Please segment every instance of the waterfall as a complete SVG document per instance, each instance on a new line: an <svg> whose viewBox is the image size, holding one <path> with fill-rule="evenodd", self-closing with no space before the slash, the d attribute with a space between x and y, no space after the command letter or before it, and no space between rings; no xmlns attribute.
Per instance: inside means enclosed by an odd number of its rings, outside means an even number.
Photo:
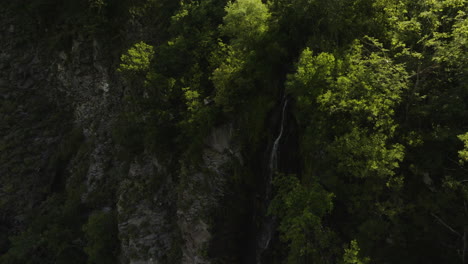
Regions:
<svg viewBox="0 0 468 264"><path fill-rule="evenodd" d="M283 135L285 120L286 120L285 115L288 101L285 95L282 101L282 108L280 128L278 135L273 143L270 156L268 170L269 168L267 180L265 184L265 210L266 212L268 207L271 199L271 193L273 176L278 167L277 164L278 160L277 157L279 144L281 139ZM274 220L272 217L265 215L261 230L258 239L258 246L257 250L256 259L257 264L261 264L261 258L262 254L269 246L272 237L274 232Z"/></svg>
<svg viewBox="0 0 468 264"><path fill-rule="evenodd" d="M270 170L269 175L270 184L271 184L272 178L274 172L277 168L277 155L279 143L282 137L284 129L285 117L285 112L287 105L288 101L285 97L283 100L283 105L281 118L280 131L277 137L274 142L270 156L269 167Z"/></svg>

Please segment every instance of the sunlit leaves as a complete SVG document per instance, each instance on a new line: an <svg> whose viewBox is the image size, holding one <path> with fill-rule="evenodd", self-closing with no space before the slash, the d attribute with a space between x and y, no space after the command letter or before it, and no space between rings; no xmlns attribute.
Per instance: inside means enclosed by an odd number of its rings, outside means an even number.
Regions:
<svg viewBox="0 0 468 264"><path fill-rule="evenodd" d="M315 260L319 260L320 252L330 246L330 235L322 224L322 218L332 210L333 206L332 202L334 195L325 191L320 185L306 186L302 185L296 177L292 175L287 176L283 175L278 175L274 181L274 185L278 188L278 192L271 204L269 211L280 218L279 230L281 233L281 239L289 244L289 252L288 263L301 263L304 259Z"/></svg>
<svg viewBox="0 0 468 264"><path fill-rule="evenodd" d="M224 23L221 29L224 34L232 38L232 44L244 48L252 44L268 30L268 22L270 15L268 8L261 0L238 0L234 2L229 2L225 9L227 14L224 18Z"/></svg>
<svg viewBox="0 0 468 264"><path fill-rule="evenodd" d="M187 109L189 114L193 117L193 116L202 106L201 100L199 92L195 90L190 87L186 87L184 88L183 89L184 95L186 102ZM190 122L194 121L190 118L189 119L189 123Z"/></svg>
<svg viewBox="0 0 468 264"><path fill-rule="evenodd" d="M261 0L240 0L233 2L229 2L225 8L226 14L223 20L223 24L220 28L221 32L226 36L230 37L228 45L222 42L219 43L221 52L223 58L215 58L221 64L214 70L212 80L216 90L215 102L223 107L226 112L232 111L236 105L244 101L240 97L245 96L245 92L251 90L253 77L251 73L246 74L245 70L248 60L255 55L254 49L268 29L268 25L270 14L267 5L263 4Z"/></svg>
<svg viewBox="0 0 468 264"><path fill-rule="evenodd" d="M447 33L443 34L436 34L434 39L430 43L436 48L436 52L433 58L434 61L447 63L448 65L457 67L464 66L468 65L466 58L467 58L468 54L466 47L468 47L468 18L466 13L460 10L455 18L456 20L452 28L452 32Z"/></svg>
<svg viewBox="0 0 468 264"><path fill-rule="evenodd" d="M288 91L294 94L298 97L299 105L305 107L313 103L309 100L316 97L331 81L332 73L335 67L335 58L332 54L326 53L321 53L316 56L315 57L310 49L306 48L302 53L298 62L296 71L293 75L289 76L289 80L286 84Z"/></svg>
<svg viewBox="0 0 468 264"><path fill-rule="evenodd" d="M393 109L400 100L401 92L407 88L407 75L403 66L394 63L382 53L373 53L366 55L363 51L363 46L357 43L338 71L338 75L335 81L330 84L330 88L317 98L322 110L332 113L348 113L353 121L362 123L369 122L376 130L383 129L392 130L392 117L394 113Z"/></svg>
<svg viewBox="0 0 468 264"><path fill-rule="evenodd" d="M219 105L223 106L226 111L232 110L232 106L234 97L233 97L236 93L236 88L240 86L241 82L243 81L240 74L244 66L245 62L245 57L238 51L227 45L226 49L228 54L226 59L221 64L213 73L212 80L216 90L215 102Z"/></svg>
<svg viewBox="0 0 468 264"><path fill-rule="evenodd" d="M458 137L464 144L464 148L458 152L461 159L461 160L459 161L464 162L468 161L468 133L464 133L466 134L459 135Z"/></svg>
<svg viewBox="0 0 468 264"><path fill-rule="evenodd" d="M345 248L345 252L343 256L343 260L342 264L365 264L370 262L370 259L366 257L362 259L359 257L359 253L360 249L356 240L352 240L348 248Z"/></svg>
<svg viewBox="0 0 468 264"><path fill-rule="evenodd" d="M344 174L348 174L360 178L371 176L382 177L394 176L394 169L399 168L399 162L403 161L404 153L404 149L402 145L398 144L394 144L390 145L387 143L389 138L387 135L381 133L369 134L366 129L353 128L352 131L338 138L331 144L329 149L340 161L337 167L338 171Z"/></svg>
<svg viewBox="0 0 468 264"><path fill-rule="evenodd" d="M393 170L398 167L398 163L402 161L404 155L403 146L396 144L389 144L396 127L393 120L394 109L401 100L401 94L407 87L407 75L403 66L394 63L382 52L373 52L368 55L364 53L362 45L356 43L351 52L338 69L338 75L334 82L330 83L330 88L318 97L319 109L333 117L346 117L348 120L342 120L340 126L346 123L348 132L342 135L338 135L329 147L331 154L339 160L338 169L343 173L352 175L356 177L365 177L370 176L387 177L393 175Z"/></svg>
<svg viewBox="0 0 468 264"><path fill-rule="evenodd" d="M126 53L121 56L121 63L118 70L120 72L132 74L133 73L145 72L149 69L150 63L154 55L154 50L153 46L149 45L142 41L133 45Z"/></svg>
<svg viewBox="0 0 468 264"><path fill-rule="evenodd" d="M307 124L311 115L321 115L329 117L322 120L321 125L332 129L324 134L335 135L335 139L327 145L330 155L338 159L337 169L342 173L352 175L359 178L370 176L386 177L394 175L393 170L398 168L398 163L402 161L404 155L403 146L398 144L389 144L396 127L393 117L395 108L401 100L401 95L408 85L408 75L403 65L394 63L390 58L386 56L386 51L378 41L368 37L366 47L357 41L344 58L337 61L332 54L321 53L314 57L309 49L304 50L297 65L296 73L290 76L287 87L297 97L297 104L301 111L307 113L300 122ZM369 52L368 49L375 49L375 52ZM311 126L320 125L316 123Z"/></svg>

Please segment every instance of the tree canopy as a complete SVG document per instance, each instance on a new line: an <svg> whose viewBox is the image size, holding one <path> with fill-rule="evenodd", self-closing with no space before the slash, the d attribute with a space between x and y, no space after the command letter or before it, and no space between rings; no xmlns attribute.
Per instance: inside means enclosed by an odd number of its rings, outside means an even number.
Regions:
<svg viewBox="0 0 468 264"><path fill-rule="evenodd" d="M207 141L217 127L232 127L232 147L219 151L236 162L226 163L230 173L221 175L226 185L218 204L229 207L203 213L209 230L219 231L199 255L218 263L241 263L251 256L254 236L240 236L226 226L250 225L244 232L260 232L263 218L272 218L274 233L270 248L263 255L264 263L461 263L468 263L468 175L466 167L468 154L468 0L462 0L188 0L86 1L33 0L8 3L4 16L15 16L25 30L16 42L22 45L38 38L43 53L49 52L54 63L64 54L76 54L80 44L89 56L78 63L105 72L122 90L121 94L99 94L112 110L114 121L102 131L116 152L115 163L123 172L106 174L101 193L94 190L90 199L85 195L86 173L90 170L89 157L97 154L86 149L84 141L70 131L59 131L61 142L45 165L29 164L29 148L11 151L24 138L32 138L27 122L20 126L14 122L24 117L40 119L37 115L56 109L47 105L34 106L42 97L33 100L3 96L0 114L6 121L0 125L6 136L0 138L0 162L7 172L0 191L9 195L21 185L22 176L31 171L44 171L44 184L37 202L25 217L24 226L1 236L0 263L65 263L67 257L79 263L111 263L117 262L119 213L117 203L122 191L118 187L123 175L131 172L130 165L146 157L154 167L164 167L164 176L149 176L154 185L168 183L172 187L151 190L174 203L166 209L176 215L180 200L187 196L182 184L189 171L201 171L213 177L211 154ZM105 46L106 70L97 67L98 39ZM180 257L173 251L161 253L164 263L178 263ZM13 199L0 199L0 212L10 212ZM274 148L279 156L275 172L267 164ZM90 142L96 135L81 127ZM221 240L228 240L225 250L215 243ZM15 65L4 63L1 69L6 72ZM31 108L35 114L23 115L23 108ZM50 99L62 96L52 89ZM51 70L61 78L61 68ZM181 238L171 248L180 249ZM87 167L76 169L77 163ZM112 209L102 212L104 205ZM70 76L81 71L74 69Z"/></svg>

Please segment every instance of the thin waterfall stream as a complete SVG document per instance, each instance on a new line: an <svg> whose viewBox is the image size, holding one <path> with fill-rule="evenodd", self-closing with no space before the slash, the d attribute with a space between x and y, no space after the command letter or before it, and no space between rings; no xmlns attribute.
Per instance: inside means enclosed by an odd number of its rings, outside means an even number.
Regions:
<svg viewBox="0 0 468 264"><path fill-rule="evenodd" d="M271 187L271 183L273 174L277 168L277 155L279 143L283 135L285 119L285 114L288 101L285 97L283 100L283 105L281 119L280 131L277 138L275 140L272 149L270 157L269 168L270 169L269 176L270 185Z"/></svg>
<svg viewBox="0 0 468 264"><path fill-rule="evenodd" d="M282 100L282 108L280 128L278 135L273 143L270 156L267 177L268 177L265 183L265 198L264 202L265 212L264 218L259 236L257 241L258 245L256 259L257 264L261 264L261 260L263 252L268 249L269 245L274 233L274 218L266 214L269 204L271 200L272 183L274 174L278 167L278 152L279 144L283 136L284 126L286 119L285 117L288 100L285 95Z"/></svg>

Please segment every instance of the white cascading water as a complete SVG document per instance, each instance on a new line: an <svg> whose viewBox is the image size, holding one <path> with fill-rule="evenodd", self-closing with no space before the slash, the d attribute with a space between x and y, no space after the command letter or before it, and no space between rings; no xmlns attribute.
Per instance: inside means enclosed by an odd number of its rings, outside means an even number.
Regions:
<svg viewBox="0 0 468 264"><path fill-rule="evenodd" d="M269 165L268 178L266 182L266 192L265 197L266 205L264 206L268 207L269 202L271 199L271 193L273 176L277 168L277 158L279 143L283 135L286 109L288 101L285 96L282 101L283 101L282 114L281 116L280 131L273 144L270 156ZM260 235L258 241L258 247L256 256L257 264L261 264L261 255L268 247L274 232L274 222L272 217L265 216Z"/></svg>
<svg viewBox="0 0 468 264"><path fill-rule="evenodd" d="M271 185L272 177L274 172L277 168L277 154L279 143L282 137L284 129L285 116L285 112L287 105L288 102L286 98L283 99L283 104L281 121L280 132L274 142L271 153L269 165L270 172L269 173L269 177L270 183Z"/></svg>

